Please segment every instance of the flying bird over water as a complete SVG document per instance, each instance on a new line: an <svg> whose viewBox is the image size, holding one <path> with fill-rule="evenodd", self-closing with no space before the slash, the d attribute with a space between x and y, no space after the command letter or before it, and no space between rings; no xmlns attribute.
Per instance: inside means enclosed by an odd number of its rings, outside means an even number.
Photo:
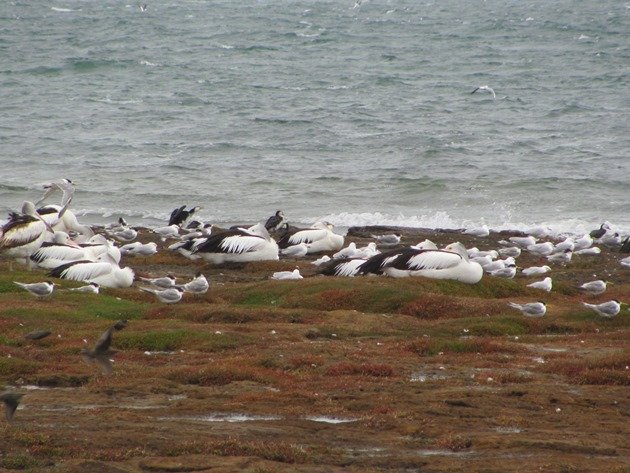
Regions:
<svg viewBox="0 0 630 473"><path fill-rule="evenodd" d="M493 97L493 99L496 99L496 95L493 89L490 87L486 85L483 85L476 88L476 89L471 92L471 94L473 94L478 91L483 91L491 93Z"/></svg>

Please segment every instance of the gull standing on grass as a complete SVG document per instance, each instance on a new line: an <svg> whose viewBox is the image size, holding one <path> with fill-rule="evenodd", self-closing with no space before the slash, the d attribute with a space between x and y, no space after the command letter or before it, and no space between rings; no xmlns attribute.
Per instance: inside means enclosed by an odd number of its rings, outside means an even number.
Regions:
<svg viewBox="0 0 630 473"><path fill-rule="evenodd" d="M544 290L544 291L549 292L551 291L552 287L552 278L548 277L547 277L540 281L534 282L530 284L527 285L527 287Z"/></svg>
<svg viewBox="0 0 630 473"><path fill-rule="evenodd" d="M200 272L198 272L195 277L195 278L180 287L186 292L194 294L202 294L206 293L209 288L209 284L205 276Z"/></svg>
<svg viewBox="0 0 630 473"><path fill-rule="evenodd" d="M21 287L39 299L52 295L55 283L48 281L36 283L32 283L28 284L14 281L14 285L15 284Z"/></svg>
<svg viewBox="0 0 630 473"><path fill-rule="evenodd" d="M159 301L168 304L173 304L179 302L182 298L184 290L182 287L177 287L177 286L161 290L143 287L139 287L140 290L146 292L151 293L155 295Z"/></svg>
<svg viewBox="0 0 630 473"><path fill-rule="evenodd" d="M510 302L508 305L513 308L520 310L524 315L532 317L541 317L545 315L546 311L546 304L541 301L536 302L523 304L518 304Z"/></svg>
<svg viewBox="0 0 630 473"><path fill-rule="evenodd" d="M550 267L546 265L542 266L535 266L526 268L521 271L521 274L528 276L543 274L548 273L546 272L552 271Z"/></svg>
<svg viewBox="0 0 630 473"><path fill-rule="evenodd" d="M592 309L600 315L604 317L611 318L615 316L620 312L621 308L621 302L615 299L610 301L599 304L591 304L583 302L582 304L588 308Z"/></svg>

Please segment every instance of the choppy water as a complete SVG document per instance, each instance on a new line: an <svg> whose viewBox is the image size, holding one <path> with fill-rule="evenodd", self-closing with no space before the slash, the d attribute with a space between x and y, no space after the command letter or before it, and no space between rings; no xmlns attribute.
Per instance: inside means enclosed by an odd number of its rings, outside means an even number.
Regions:
<svg viewBox="0 0 630 473"><path fill-rule="evenodd" d="M64 176L78 183L72 209L92 224L122 213L134 224L160 224L177 205L204 205L201 216L215 223L262 220L281 208L292 222L311 222L322 217L340 225L388 223L417 226L461 227L487 224L496 229L548 224L562 231L590 229L606 220L630 231L630 3L618 0L428 1L370 0L353 9L354 0L241 0L149 0L145 13L130 1L25 0L0 3L0 213L19 207L23 199L37 199L37 184ZM486 83L498 96L470 91Z"/></svg>

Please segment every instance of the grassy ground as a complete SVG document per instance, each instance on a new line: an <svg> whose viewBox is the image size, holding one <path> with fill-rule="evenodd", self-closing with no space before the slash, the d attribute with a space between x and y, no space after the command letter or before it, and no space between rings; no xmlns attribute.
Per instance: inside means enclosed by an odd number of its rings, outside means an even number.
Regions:
<svg viewBox="0 0 630 473"><path fill-rule="evenodd" d="M606 250L600 257L577 257L567 267L553 267L554 289L549 295L525 286L538 278L484 279L475 286L426 279L344 278L315 277L309 261L284 261L210 268L164 252L151 258L123 260L141 275L161 275L168 271L185 280L201 268L211 280L211 290L204 296L185 295L180 303L167 307L135 287L87 295L62 290L79 284L64 280L50 299L37 301L11 282L45 281L45 272L8 271L8 262L0 261L0 382L26 393L12 423L0 421L0 469L61 472L203 471L224 472L509 471L629 471L630 369L628 308L614 319L604 319L581 306L581 301L630 300L630 272L618 265L619 255ZM114 334L114 374L107 376L81 360L80 349L94 344L102 331L117 319L128 319L128 328ZM406 233L404 243L415 243L427 237L441 244L456 240L488 250L504 235L479 240L449 233ZM507 301L526 302L540 299L548 302L547 316L530 320L507 306ZM574 285L598 277L614 282L606 293L597 297L580 295ZM309 277L299 281L270 281L271 272L297 266ZM50 329L53 335L40 341L26 341L22 335L34 329ZM542 263L529 255L521 257L519 266ZM348 241L367 242L359 230Z"/></svg>

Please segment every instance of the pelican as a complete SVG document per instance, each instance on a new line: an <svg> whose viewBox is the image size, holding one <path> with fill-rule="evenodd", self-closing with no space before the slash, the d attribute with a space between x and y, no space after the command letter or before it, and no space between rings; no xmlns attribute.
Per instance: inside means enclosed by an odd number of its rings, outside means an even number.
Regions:
<svg viewBox="0 0 630 473"><path fill-rule="evenodd" d="M68 263L57 267L50 271L49 275L58 278L97 283L102 287L113 288L120 288L129 287L133 284L134 276L134 272L130 267L120 268L113 255L109 251L98 256L96 262L84 260Z"/></svg>
<svg viewBox="0 0 630 473"><path fill-rule="evenodd" d="M81 234L81 238L75 239L78 241L85 241L94 236L94 233L90 226L80 224L73 212L61 206L52 204L41 207L37 210L38 214L56 231L63 231L67 233L74 232Z"/></svg>
<svg viewBox="0 0 630 473"><path fill-rule="evenodd" d="M191 255L197 255L214 264L221 264L227 262L246 262L279 259L279 249L274 239L270 237L264 225L259 223L247 229L239 228L226 231L200 240L191 250Z"/></svg>
<svg viewBox="0 0 630 473"><path fill-rule="evenodd" d="M474 284L480 281L483 275L483 268L477 263L470 261L465 246L459 242L448 245L442 250L411 250L397 257L392 261L384 265L383 270L384 274L394 277L421 276L436 279L448 279L460 281L469 284Z"/></svg>
<svg viewBox="0 0 630 473"><path fill-rule="evenodd" d="M286 232L278 242L279 248L283 248L305 242L308 246L308 254L329 251L338 251L343 247L344 241L344 237L333 232L333 225L327 222L317 222L307 229L292 229L286 226Z"/></svg>
<svg viewBox="0 0 630 473"><path fill-rule="evenodd" d="M50 227L41 217L36 211L33 203L27 201L22 205L22 214L11 213L9 221L0 228L0 250L9 256L18 259L23 259L27 265L29 270L32 268L31 255L38 250L45 240L48 231ZM10 270L12 270L12 263L10 263Z"/></svg>

